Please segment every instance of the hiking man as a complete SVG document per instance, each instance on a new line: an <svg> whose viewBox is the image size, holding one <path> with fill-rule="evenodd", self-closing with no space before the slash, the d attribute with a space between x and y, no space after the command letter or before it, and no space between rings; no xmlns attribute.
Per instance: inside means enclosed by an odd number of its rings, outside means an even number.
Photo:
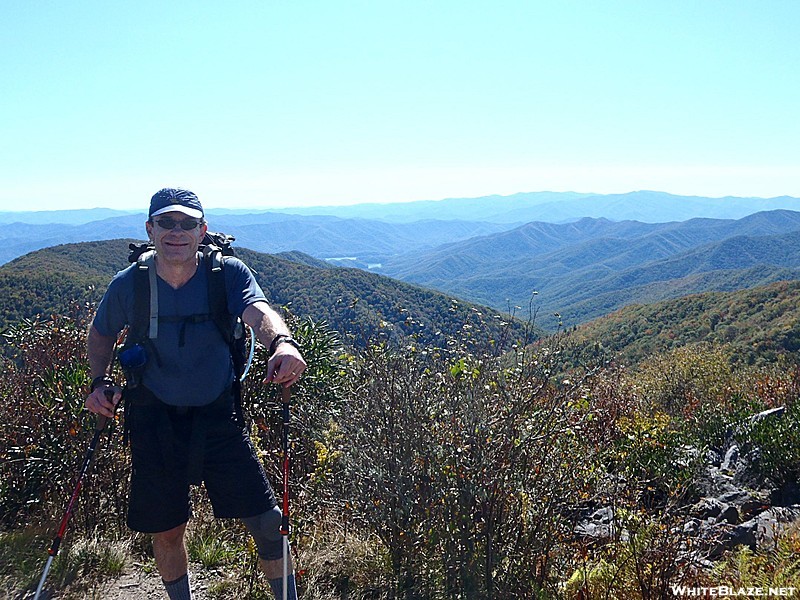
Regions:
<svg viewBox="0 0 800 600"><path fill-rule="evenodd" d="M165 188L151 198L146 231L155 250L150 281L155 284L157 311L153 317L153 295L149 296L151 328L155 323L157 334L134 339L142 359L126 376L126 423L133 457L127 523L132 530L152 534L154 557L170 600L191 599L184 532L191 513L189 487L203 482L217 518L240 518L254 538L263 570L277 599L282 597L283 547L280 529L282 514L261 464L257 458L241 417L232 351L212 313L210 257L198 251L207 229L203 208L196 195L188 190ZM238 259L226 256L222 266L228 314L240 318L255 331L256 338L270 350L266 382L292 386L307 366L283 319L270 307L249 269ZM108 376L117 335L126 325L136 332L136 296L136 272L140 265L134 264L114 276L102 300L88 334L87 347L93 382L84 406L93 412L110 418L122 395ZM288 598L297 598L293 572L287 582ZM111 403L103 393L111 387L115 391Z"/></svg>

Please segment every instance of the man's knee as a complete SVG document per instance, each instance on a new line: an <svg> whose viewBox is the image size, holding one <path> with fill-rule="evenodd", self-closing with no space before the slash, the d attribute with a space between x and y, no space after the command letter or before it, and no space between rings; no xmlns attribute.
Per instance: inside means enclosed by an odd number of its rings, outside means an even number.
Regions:
<svg viewBox="0 0 800 600"><path fill-rule="evenodd" d="M153 542L153 546L167 547L167 548L180 546L183 543L186 526L186 522L172 529L165 531L152 534Z"/></svg>
<svg viewBox="0 0 800 600"><path fill-rule="evenodd" d="M259 515L242 519L244 524L252 536L258 550L259 557L263 560L276 560L282 558L283 551L282 536L280 532L282 517L280 509L276 507Z"/></svg>

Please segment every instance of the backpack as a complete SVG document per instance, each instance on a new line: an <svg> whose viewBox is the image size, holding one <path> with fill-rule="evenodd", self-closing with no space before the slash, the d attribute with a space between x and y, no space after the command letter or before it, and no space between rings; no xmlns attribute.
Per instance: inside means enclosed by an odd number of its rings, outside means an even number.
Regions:
<svg viewBox="0 0 800 600"><path fill-rule="evenodd" d="M180 319L185 322L213 321L229 348L235 373L233 388L237 416L243 424L241 402L241 382L248 360L248 350L244 324L240 317L232 315L228 312L224 272L225 258L236 256L231 244L236 238L223 233L207 232L198 248L205 258L204 263L207 270L209 315L193 315ZM134 274L134 313L125 345L145 347L154 360L160 360L151 341L158 336L158 321L164 321L166 317L159 317L155 265L155 247L150 243L129 243L128 261L137 265ZM134 387L138 383L134 380L128 387Z"/></svg>

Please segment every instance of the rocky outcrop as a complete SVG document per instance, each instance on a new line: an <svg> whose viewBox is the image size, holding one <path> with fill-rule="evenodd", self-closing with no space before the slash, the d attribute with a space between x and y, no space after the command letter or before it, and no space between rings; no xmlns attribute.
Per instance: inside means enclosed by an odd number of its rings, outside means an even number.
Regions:
<svg viewBox="0 0 800 600"><path fill-rule="evenodd" d="M721 558L726 552L743 545L753 550L770 550L776 547L778 538L792 526L800 523L800 485L792 483L777 487L764 480L758 470L759 449L744 439L740 432L730 434L725 448L719 452L710 452L706 455L703 471L697 482L701 497L697 502L684 508L686 518L679 531L684 538L695 540L690 544L684 544L687 553L698 562L706 563ZM576 536L601 541L608 541L627 537L627 533L621 528L613 507L596 507L590 511L586 511L575 530ZM781 407L754 415L750 419L750 423L766 419L780 419L785 409ZM688 454L698 455L697 449L686 449Z"/></svg>

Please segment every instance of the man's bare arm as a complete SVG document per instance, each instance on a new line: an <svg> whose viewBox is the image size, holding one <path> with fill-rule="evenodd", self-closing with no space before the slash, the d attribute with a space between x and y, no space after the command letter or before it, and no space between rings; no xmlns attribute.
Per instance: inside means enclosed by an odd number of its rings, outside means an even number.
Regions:
<svg viewBox="0 0 800 600"><path fill-rule="evenodd" d="M92 324L87 334L87 351L92 379L108 374L113 357L116 336L102 336ZM86 408L92 412L109 417L113 417L115 405L119 402L121 395L119 388L115 389L113 402L109 402L104 393L106 386L100 386L90 393L85 402Z"/></svg>
<svg viewBox="0 0 800 600"><path fill-rule="evenodd" d="M288 327L278 313L265 302L257 302L247 306L242 315L242 320L253 329L259 342L268 347L276 335L291 335Z"/></svg>
<svg viewBox="0 0 800 600"><path fill-rule="evenodd" d="M87 337L87 351L92 378L95 378L108 373L113 357L114 346L116 342L116 336L102 336L93 325L90 325Z"/></svg>
<svg viewBox="0 0 800 600"><path fill-rule="evenodd" d="M253 329L259 342L269 347L275 337L279 335L290 336L291 334L288 327L278 313L271 308L266 302L256 302L245 309L242 316L242 320ZM307 366L299 350L289 343L278 344L268 363L267 375L265 383L272 382L282 384L287 387L296 382Z"/></svg>

